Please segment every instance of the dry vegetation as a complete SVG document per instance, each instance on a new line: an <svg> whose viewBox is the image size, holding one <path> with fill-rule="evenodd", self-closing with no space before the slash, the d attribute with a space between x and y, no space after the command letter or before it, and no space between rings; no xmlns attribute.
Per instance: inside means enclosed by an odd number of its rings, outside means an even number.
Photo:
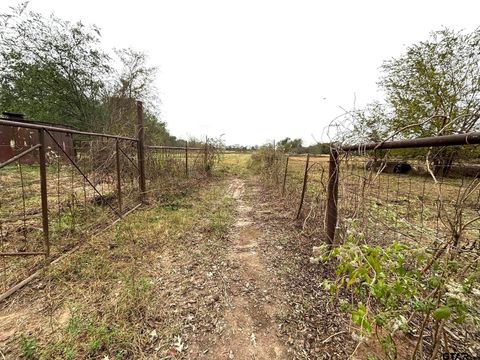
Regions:
<svg viewBox="0 0 480 360"><path fill-rule="evenodd" d="M439 353L451 351L475 355L479 352L478 303L478 239L480 228L478 211L479 181L473 177L432 178L429 174L416 175L418 163L413 161L414 171L410 174L381 173L365 167L366 157L342 156L340 163L339 212L336 239L337 243L330 252L326 245L324 229L328 164L321 160L311 161L308 174L307 191L299 222L303 234L317 239L311 261L325 271L330 268L321 281L323 289L328 291L334 304L350 315L358 337L356 353L381 358L435 358ZM274 161L269 149L256 155L256 165L266 182L280 195L282 191L286 158L278 152ZM289 158L284 200L291 210L289 215L294 218L299 204L306 158Z"/></svg>
<svg viewBox="0 0 480 360"><path fill-rule="evenodd" d="M215 272L222 262L222 239L231 221L232 211L231 201L223 196L224 183L205 183L205 191L192 191L172 198L165 204L157 204L129 215L125 221L116 224L114 228L92 238L77 252L55 266L48 269L40 281L24 290L3 306L2 327L3 347L9 351L3 354L10 357L23 356L29 358L85 358L104 354L116 359L146 356L152 354L171 356L182 352L183 347L195 333L205 333L213 328L217 310L216 297L223 287L219 279L208 275ZM15 329L15 338L8 337L10 329Z"/></svg>
<svg viewBox="0 0 480 360"><path fill-rule="evenodd" d="M278 359L387 359L392 353L385 343L367 335L352 316L352 311L358 311L356 287L346 288L334 283L337 261L312 261L312 249L324 242L322 199L327 178L325 157L313 159L305 206L299 220L295 220L304 166L300 158L290 163L285 196L281 197L282 177L254 175L259 168L255 158L247 154L223 154L212 178L184 179L179 183L182 166L179 162L177 177L163 187L163 191L149 194L149 205L132 213L109 229L84 239L84 245L76 252L46 270L43 276L2 304L0 319L0 347L5 358L97 358L124 359L129 358ZM340 239L363 228L369 245L387 249L394 241L410 243L422 248L444 231L440 216L437 231L438 195L427 177L383 174L371 179L368 196L362 193L364 171L353 161L343 167L340 191ZM478 344L478 329L449 323L446 328L450 349L457 351L475 351ZM416 315L409 319L410 330L398 329L393 337L397 359L410 359L419 335L417 331L421 317ZM453 200L459 197L460 179L443 179L441 195ZM425 327L423 354L426 359L431 352L435 326ZM466 216L472 216L476 201L464 201ZM375 326L380 340L388 335L388 327ZM382 305L372 298L368 306L372 313ZM464 241L470 244L476 237L467 231ZM284 163L279 161L278 168L283 170ZM331 293L333 284L339 290ZM362 219L369 219L363 226Z"/></svg>

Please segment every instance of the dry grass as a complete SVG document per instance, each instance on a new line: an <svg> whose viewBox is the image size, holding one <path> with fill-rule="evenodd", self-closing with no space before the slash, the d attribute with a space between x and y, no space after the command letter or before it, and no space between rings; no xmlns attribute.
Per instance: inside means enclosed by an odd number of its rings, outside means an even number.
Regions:
<svg viewBox="0 0 480 360"><path fill-rule="evenodd" d="M111 144L101 151L100 157L93 156L91 147L83 148L77 155L77 163L89 180L84 178L77 169L64 158L52 159L47 167L47 196L49 216L49 235L51 259L55 259L119 218L120 213L125 213L140 203L138 176L138 172L133 163L136 159L133 153L120 154L121 207L117 191L117 179L115 157L111 150L115 146ZM15 164L2 169L0 173L0 252L15 253L44 251L41 209L39 165ZM153 201L168 202L169 196L184 192L186 188L192 187L204 177L203 168L203 153L196 151L189 152L189 174L186 178L184 151L171 151L167 153L148 151L146 158L146 165L148 197ZM0 293L5 291L42 267L45 261L44 256L0 257Z"/></svg>
<svg viewBox="0 0 480 360"><path fill-rule="evenodd" d="M15 295L2 309L2 335L11 328L15 328L15 334L9 337L2 350L5 356L50 359L94 358L107 356L111 358L182 357L187 343L197 334L215 327L220 306L214 296L222 291L221 278L207 275L219 271L222 267L224 247L223 239L232 218L231 198L225 197L225 182L206 184L202 191L190 191L182 196L170 197L168 204L156 205L131 214L113 229L90 239L83 248L57 266L50 268L41 281Z"/></svg>

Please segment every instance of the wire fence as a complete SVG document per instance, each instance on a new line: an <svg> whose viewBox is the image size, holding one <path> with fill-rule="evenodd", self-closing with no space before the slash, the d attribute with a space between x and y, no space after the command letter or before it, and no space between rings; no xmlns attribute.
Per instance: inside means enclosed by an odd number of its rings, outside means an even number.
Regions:
<svg viewBox="0 0 480 360"><path fill-rule="evenodd" d="M8 151L12 155L0 164L0 294L0 300L5 298L37 276L43 267L78 247L97 232L107 227L152 198L163 195L172 187L180 188L180 179L188 186L192 180L205 175L205 161L214 147L206 145L198 148L163 146L144 146L142 103L138 102L138 137L132 138L106 134L77 131L73 129L12 120L8 118L0 118L0 124L16 141L1 145L3 155Z"/></svg>
<svg viewBox="0 0 480 360"><path fill-rule="evenodd" d="M463 224L468 223L468 227L478 226L480 191L479 185L480 165L478 138L470 135L463 143L462 149L458 151L459 145L449 145L448 138L440 139L439 145L432 147L428 141L425 145L414 142L403 147L374 144L367 148L363 145L333 149L331 155L312 155L308 154L294 155L285 154L270 147L262 157L261 171L268 184L276 186L288 203L297 203L292 208L292 215L303 222L302 226L313 230L331 244L337 239L340 243L345 237L345 230L353 219L360 222L367 233L374 233L383 226L385 231L381 233L395 234L395 238L406 238L420 240L424 237L437 239L443 228L450 233L456 228L450 221L456 212L461 212ZM456 147L456 159L452 161L450 152L448 163L436 161L447 151ZM385 224L385 216L390 213L396 214L391 216L394 222ZM402 155L396 150L414 149ZM403 231L407 224L411 232Z"/></svg>
<svg viewBox="0 0 480 360"><path fill-rule="evenodd" d="M453 353L480 354L479 308L478 287L480 245L480 133L467 134L349 146L332 147L330 156L288 155L268 146L254 156L265 181L282 195L293 217L306 235L317 237L320 241L312 260L332 259L336 270L325 280L329 290L334 289L338 297L344 296L352 315L353 322L363 330L372 331L369 324L376 321L378 338L382 338L383 346L387 343L394 344L394 334L398 328L389 333L387 324L402 323L409 329L410 342L409 359L435 358L439 353ZM398 357L396 349L386 351L388 359Z"/></svg>

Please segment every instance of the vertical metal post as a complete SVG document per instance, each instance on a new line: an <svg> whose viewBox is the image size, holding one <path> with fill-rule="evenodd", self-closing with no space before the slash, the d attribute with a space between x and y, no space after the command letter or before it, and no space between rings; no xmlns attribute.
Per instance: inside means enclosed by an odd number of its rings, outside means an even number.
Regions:
<svg viewBox="0 0 480 360"><path fill-rule="evenodd" d="M284 196L286 184L287 173L288 171L289 157L287 154L286 161L284 175L283 179L282 190L282 196Z"/></svg>
<svg viewBox="0 0 480 360"><path fill-rule="evenodd" d="M272 163L274 174L275 185L278 185L279 170L276 165L277 161L276 150L276 143L274 139L273 141L273 161Z"/></svg>
<svg viewBox="0 0 480 360"><path fill-rule="evenodd" d="M276 143L274 139L273 141L273 162L275 165L276 157Z"/></svg>
<svg viewBox="0 0 480 360"><path fill-rule="evenodd" d="M120 148L119 141L120 140L116 139L115 147L116 151L116 164L117 184L117 190L118 202L119 212L122 213L122 201L121 180L121 174L120 153Z"/></svg>
<svg viewBox="0 0 480 360"><path fill-rule="evenodd" d="M326 223L326 228L327 240L330 245L334 244L336 228L337 224L338 208L338 190L339 168L339 153L337 149L331 148L330 154L329 165L329 172L328 187L327 200Z"/></svg>
<svg viewBox="0 0 480 360"><path fill-rule="evenodd" d="M306 192L308 175L309 161L310 154L308 153L307 152L307 157L305 167L304 175L303 184L300 202L299 207L297 213L296 219L298 219L300 216L304 200L305 192Z"/></svg>
<svg viewBox="0 0 480 360"><path fill-rule="evenodd" d="M205 143L204 156L204 168L205 172L208 172L207 166L208 154L208 138L206 135L205 139Z"/></svg>
<svg viewBox="0 0 480 360"><path fill-rule="evenodd" d="M185 148L185 172L187 179L188 177L188 141L186 141Z"/></svg>
<svg viewBox="0 0 480 360"><path fill-rule="evenodd" d="M137 152L139 172L139 177L140 197L143 204L145 201L146 184L145 177L145 146L144 142L145 138L144 127L144 121L143 104L141 101L137 101Z"/></svg>
<svg viewBox="0 0 480 360"><path fill-rule="evenodd" d="M49 227L48 210L47 180L46 157L45 134L45 130L41 129L38 132L39 142L40 146L39 151L40 179L41 204L42 212L42 225L43 233L44 247L47 263L50 256Z"/></svg>

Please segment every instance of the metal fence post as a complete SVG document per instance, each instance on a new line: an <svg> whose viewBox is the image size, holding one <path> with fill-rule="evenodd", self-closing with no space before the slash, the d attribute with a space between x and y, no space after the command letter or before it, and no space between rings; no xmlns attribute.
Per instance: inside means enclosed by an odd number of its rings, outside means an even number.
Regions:
<svg viewBox="0 0 480 360"><path fill-rule="evenodd" d="M273 164L275 164L276 158L276 143L274 139L273 141Z"/></svg>
<svg viewBox="0 0 480 360"><path fill-rule="evenodd" d="M282 190L282 196L284 196L286 184L287 175L289 159L289 157L287 154L286 161L284 175L283 179Z"/></svg>
<svg viewBox="0 0 480 360"><path fill-rule="evenodd" d="M185 148L185 172L187 179L188 177L188 141L186 141Z"/></svg>
<svg viewBox="0 0 480 360"><path fill-rule="evenodd" d="M311 154L307 153L307 157L305 167L304 175L303 184L300 202L299 207L297 213L296 219L297 219L301 216L300 215L303 205L304 199L307 186L308 173L309 161L310 155Z"/></svg>
<svg viewBox="0 0 480 360"><path fill-rule="evenodd" d="M329 165L329 172L328 187L327 200L326 223L326 228L327 240L330 245L334 244L336 228L337 224L338 208L338 190L339 168L339 153L337 149L331 148L330 154Z"/></svg>
<svg viewBox="0 0 480 360"><path fill-rule="evenodd" d="M143 103L137 100L137 152L139 172L139 179L140 195L142 203L146 202L145 201L146 184L145 177L145 147L144 140L145 142L144 123Z"/></svg>
<svg viewBox="0 0 480 360"><path fill-rule="evenodd" d="M119 212L122 213L122 202L121 181L121 174L120 153L120 148L119 141L120 140L116 139L115 147L116 151L116 164L117 184L117 192L118 200Z"/></svg>
<svg viewBox="0 0 480 360"><path fill-rule="evenodd" d="M44 245L45 255L48 262L50 255L49 228L48 209L47 177L46 160L45 130L40 129L38 132L39 142L40 146L39 151L40 179L41 204L42 212L42 224Z"/></svg>
<svg viewBox="0 0 480 360"><path fill-rule="evenodd" d="M204 169L207 174L208 172L207 166L208 154L208 138L206 135L205 139L205 143L204 156Z"/></svg>

